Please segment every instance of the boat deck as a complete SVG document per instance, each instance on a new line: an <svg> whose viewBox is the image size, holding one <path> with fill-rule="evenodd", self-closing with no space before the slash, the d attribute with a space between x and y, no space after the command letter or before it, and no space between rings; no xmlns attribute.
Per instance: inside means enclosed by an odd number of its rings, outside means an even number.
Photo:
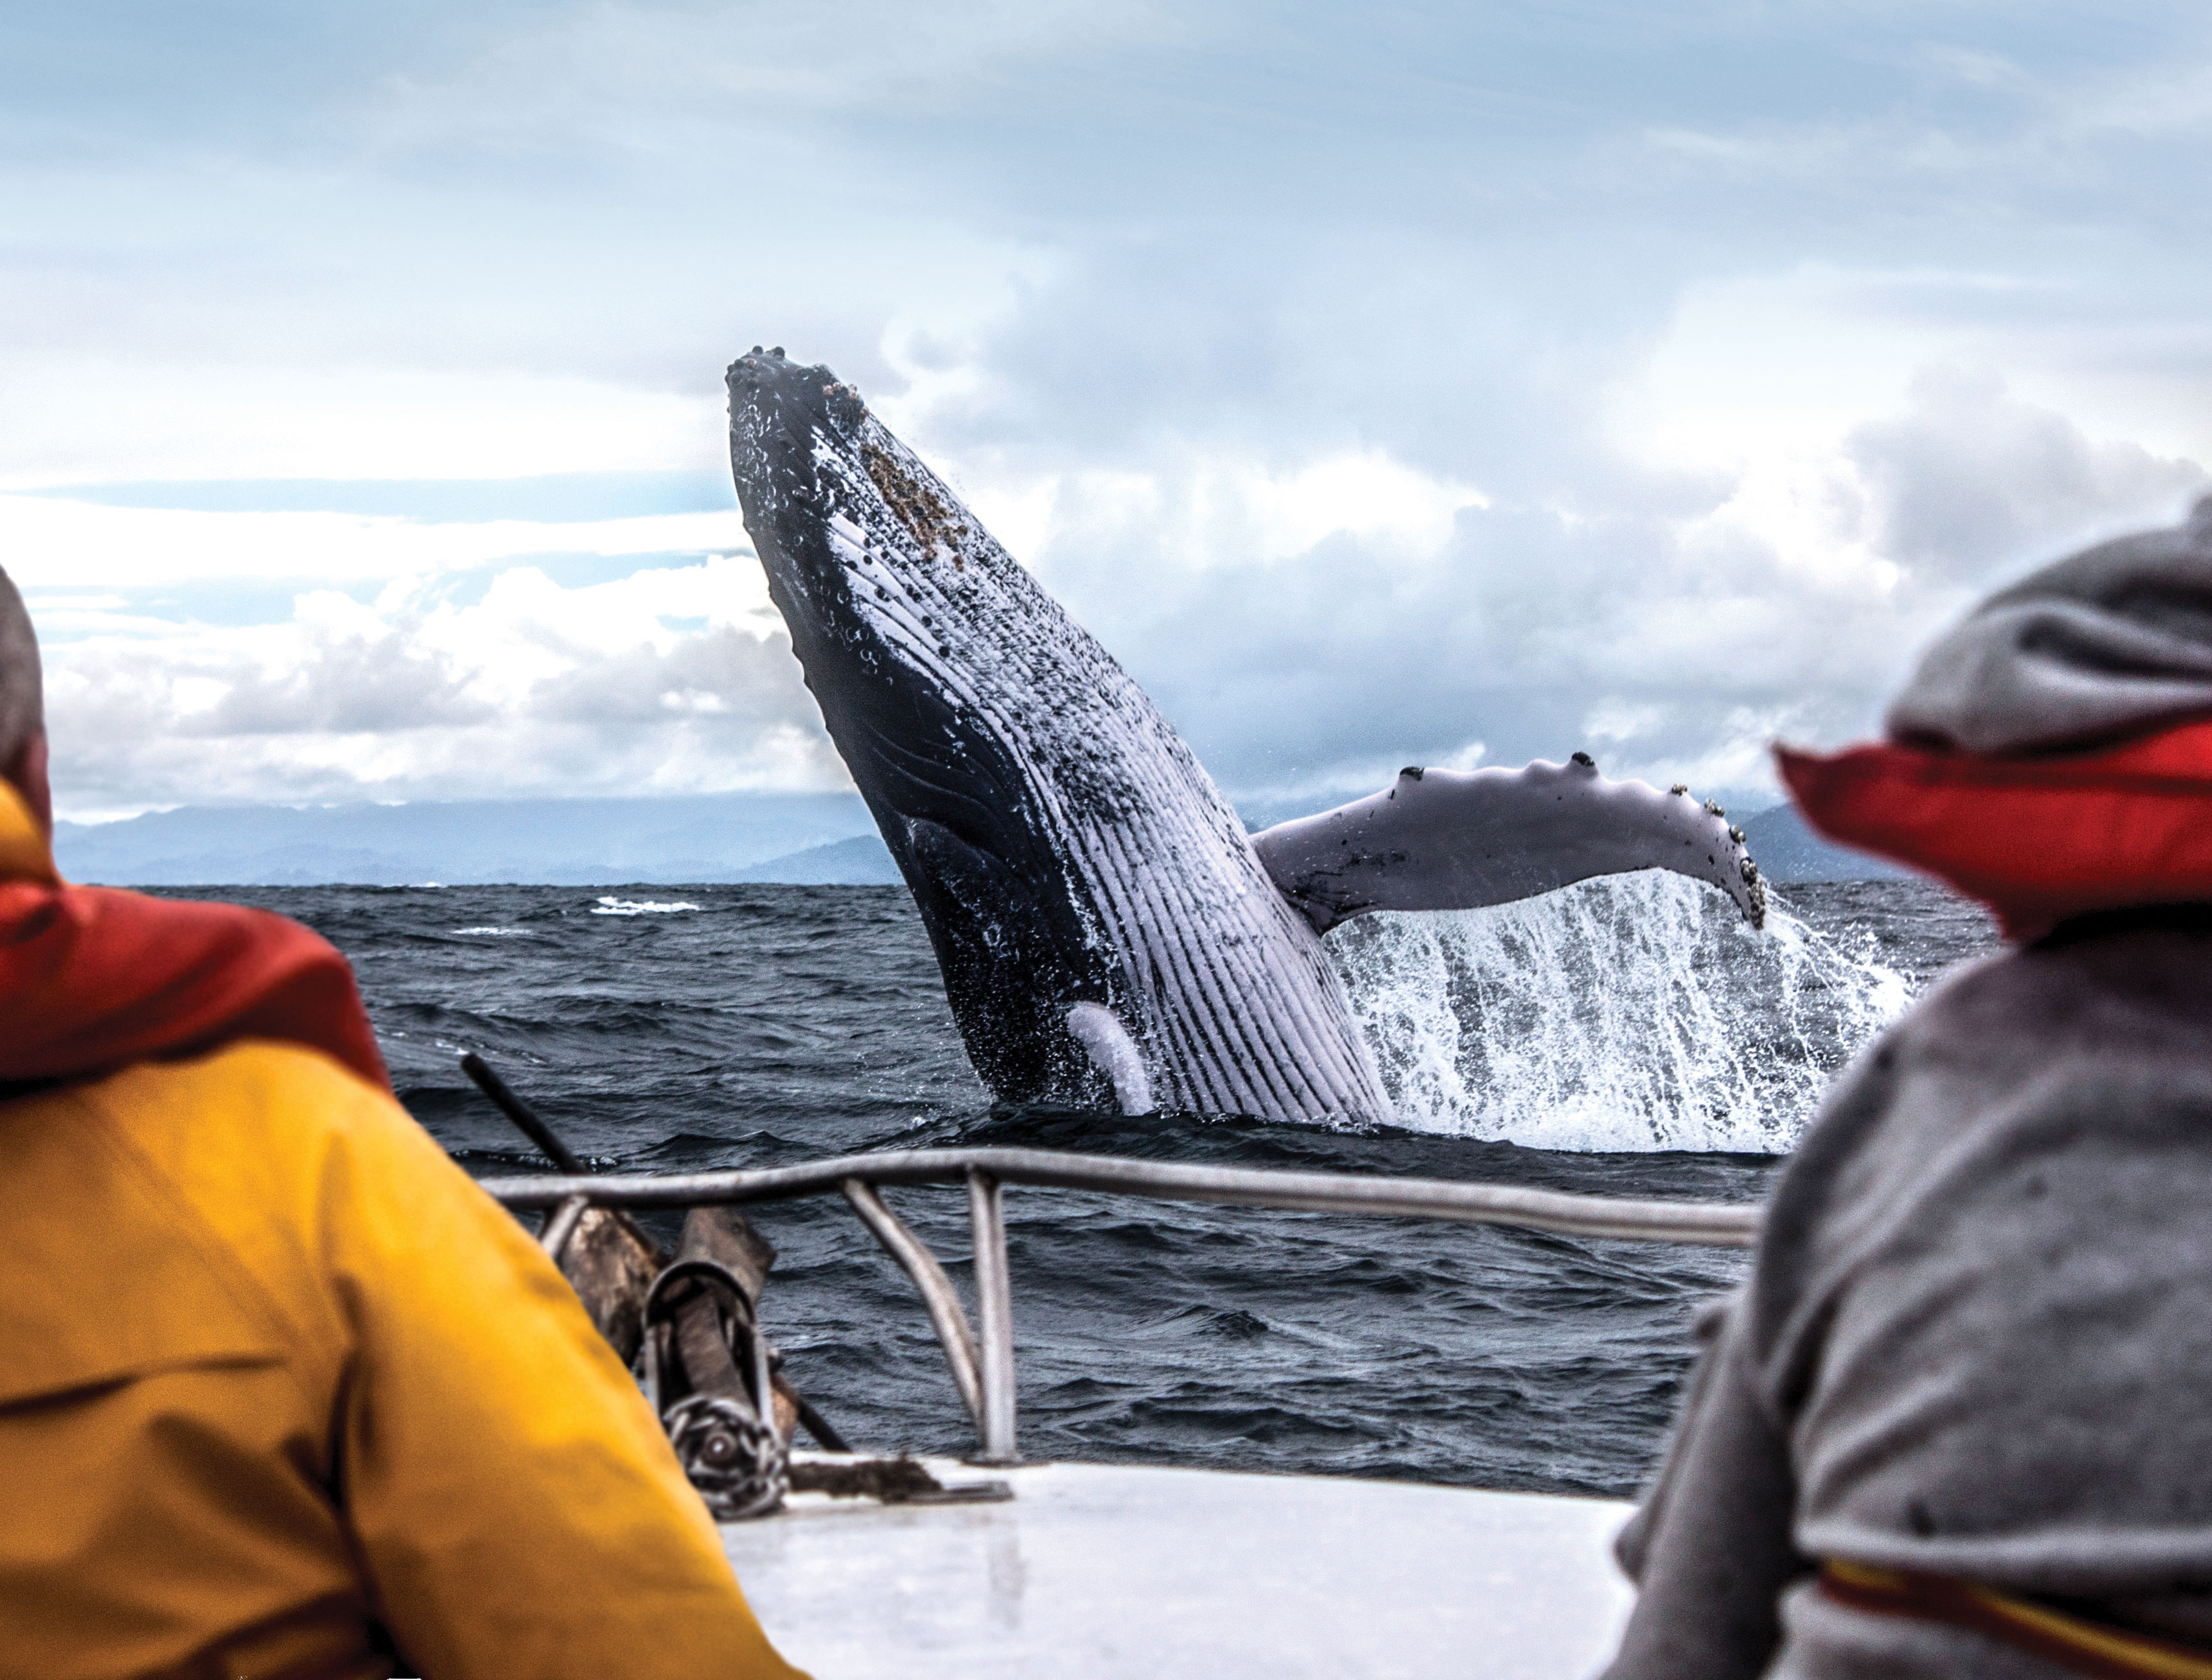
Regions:
<svg viewBox="0 0 2212 1680"><path fill-rule="evenodd" d="M1574 1680L1604 1663L1632 1599L1607 1550L1629 1507L1620 1502L1334 1478L1070 1464L988 1469L934 1459L923 1463L946 1486L990 1479L1008 1483L1015 1496L997 1504L893 1505L796 1494L781 1515L722 1528L725 1547L761 1620L786 1657L823 1680L920 1676L1206 1677L1211 1680L1357 1674L1376 1680L1480 1674L1487 1680Z"/></svg>

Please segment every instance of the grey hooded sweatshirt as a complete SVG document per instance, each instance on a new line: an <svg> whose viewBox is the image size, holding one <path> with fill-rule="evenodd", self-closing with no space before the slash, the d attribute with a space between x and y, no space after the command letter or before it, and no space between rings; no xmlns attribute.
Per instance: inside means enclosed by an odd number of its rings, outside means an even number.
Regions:
<svg viewBox="0 0 2212 1680"><path fill-rule="evenodd" d="M2091 917L1951 977L1843 1075L1776 1186L1748 1284L1704 1319L1705 1349L1657 1479L1617 1548L1641 1595L1607 1680L2057 1680L2075 1672L1969 1629L1848 1608L1813 1584L1818 1560L1833 1558L1967 1580L2129 1628L2212 1647L2212 906L2156 906ZM2180 531L2129 539L2062 562L1995 600L1937 647L1892 716L1921 738L2104 741L2212 712L2212 502Z"/></svg>

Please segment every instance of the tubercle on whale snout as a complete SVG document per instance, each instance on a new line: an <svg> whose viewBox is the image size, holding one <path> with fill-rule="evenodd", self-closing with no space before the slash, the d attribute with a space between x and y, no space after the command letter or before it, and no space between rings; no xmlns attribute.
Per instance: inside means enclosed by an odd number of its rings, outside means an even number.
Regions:
<svg viewBox="0 0 2212 1680"><path fill-rule="evenodd" d="M788 361L778 353L765 356L757 351L735 360L726 371L726 387L729 395L729 412L734 431L742 403L771 395L780 406L822 422L841 437L851 437L866 420L869 412L857 388L842 381L827 365L805 365Z"/></svg>
<svg viewBox="0 0 2212 1680"><path fill-rule="evenodd" d="M957 573L967 568L963 543L974 534L956 504L951 506L900 462L880 426L869 436L869 411L857 388L841 380L827 365L799 365L757 349L732 364L726 372L734 463L744 476L734 446L741 440L760 452L762 468L769 464L768 434L773 428L789 452L800 454L810 434L819 433L833 446L845 469L859 468L885 506L925 555L948 555ZM784 496L793 505L823 515L834 511L840 497L816 470L806 475L810 482L785 486Z"/></svg>

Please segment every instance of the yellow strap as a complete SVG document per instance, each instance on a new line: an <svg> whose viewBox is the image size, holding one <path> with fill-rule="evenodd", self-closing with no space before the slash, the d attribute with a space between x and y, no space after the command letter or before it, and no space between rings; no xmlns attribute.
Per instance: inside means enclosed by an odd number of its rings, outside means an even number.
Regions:
<svg viewBox="0 0 2212 1680"><path fill-rule="evenodd" d="M2152 1680L2212 1680L2212 1659L2177 1649L2166 1641L2118 1629L1970 1581L1948 1577L1944 1584L1971 1598L1985 1611L2052 1643ZM1844 1585L1907 1597L1914 1592L1912 1578L1900 1571L1832 1558L1823 1568Z"/></svg>

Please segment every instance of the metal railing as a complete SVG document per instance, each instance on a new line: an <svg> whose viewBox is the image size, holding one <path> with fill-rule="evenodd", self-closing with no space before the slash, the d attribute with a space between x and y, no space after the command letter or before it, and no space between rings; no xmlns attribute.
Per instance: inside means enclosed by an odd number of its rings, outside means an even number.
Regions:
<svg viewBox="0 0 2212 1680"><path fill-rule="evenodd" d="M1557 1234L1743 1248L1755 1243L1761 1210L1754 1205L1613 1198L1474 1182L1189 1165L1024 1149L975 1148L872 1152L780 1168L672 1174L537 1175L485 1179L483 1187L510 1210L549 1209L543 1240L556 1252L586 1206L670 1209L773 1201L839 1192L918 1288L980 1441L979 1463L1018 1463L1011 1298L1002 1186L1015 1184L1203 1203L1502 1225ZM978 1313L974 1327L940 1262L882 1200L883 1185L964 1185L968 1188Z"/></svg>

